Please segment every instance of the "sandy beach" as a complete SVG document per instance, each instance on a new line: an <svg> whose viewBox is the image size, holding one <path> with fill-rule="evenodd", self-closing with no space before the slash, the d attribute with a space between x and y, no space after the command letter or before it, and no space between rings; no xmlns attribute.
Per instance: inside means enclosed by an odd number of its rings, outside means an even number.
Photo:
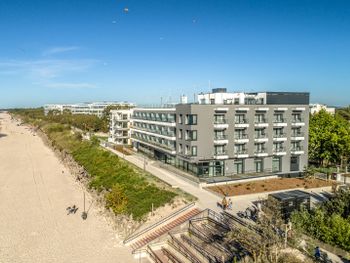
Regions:
<svg viewBox="0 0 350 263"><path fill-rule="evenodd" d="M82 220L81 215L83 208L83 189L73 178L50 149L46 146L38 136L34 136L25 126L18 126L10 120L10 115L0 112L0 135L0 263L17 262L91 262L95 263L104 262L138 262L132 258L130 249L121 245L121 241L115 234L104 218L98 213L98 209L92 204L87 220ZM67 215L66 208L74 204L79 208L76 214ZM92 199L87 195L86 207L88 207Z"/></svg>

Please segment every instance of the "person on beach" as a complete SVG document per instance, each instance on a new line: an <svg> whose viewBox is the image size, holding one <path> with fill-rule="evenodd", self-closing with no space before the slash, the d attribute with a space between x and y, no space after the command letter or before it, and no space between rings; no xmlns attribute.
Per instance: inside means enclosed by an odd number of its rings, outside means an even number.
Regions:
<svg viewBox="0 0 350 263"><path fill-rule="evenodd" d="M222 201L222 206L223 210L226 210L227 206L227 200L225 195Z"/></svg>

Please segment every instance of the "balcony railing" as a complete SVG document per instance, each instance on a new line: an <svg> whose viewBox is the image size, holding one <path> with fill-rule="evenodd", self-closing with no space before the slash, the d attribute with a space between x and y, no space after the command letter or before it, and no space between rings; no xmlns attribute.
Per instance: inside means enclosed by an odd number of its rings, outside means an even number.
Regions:
<svg viewBox="0 0 350 263"><path fill-rule="evenodd" d="M304 132L299 132L295 133L293 133L292 132L291 137L304 137Z"/></svg>
<svg viewBox="0 0 350 263"><path fill-rule="evenodd" d="M272 121L275 123L286 123L287 121L287 119L285 118L276 118Z"/></svg>
<svg viewBox="0 0 350 263"><path fill-rule="evenodd" d="M158 146L167 150L174 151L176 150L174 146L169 146L165 144L163 144L153 140L147 139L137 136L134 133L133 135L132 133L131 138L136 139L142 141L146 143L154 144L154 145Z"/></svg>
<svg viewBox="0 0 350 263"><path fill-rule="evenodd" d="M275 153L284 152L286 151L286 148L284 147L276 147L278 148L273 148L273 152Z"/></svg>
<svg viewBox="0 0 350 263"><path fill-rule="evenodd" d="M267 153L266 148L263 148L259 149L255 149L254 153L256 154Z"/></svg>
<svg viewBox="0 0 350 263"><path fill-rule="evenodd" d="M249 152L245 149L238 149L240 150L235 150L234 154L237 155L246 154Z"/></svg>
<svg viewBox="0 0 350 263"><path fill-rule="evenodd" d="M299 151L303 151L303 146L295 146L291 148L291 151L294 152Z"/></svg>
<svg viewBox="0 0 350 263"><path fill-rule="evenodd" d="M267 118L263 118L261 119L255 119L254 122L255 124L268 123L268 119Z"/></svg>
<svg viewBox="0 0 350 263"><path fill-rule="evenodd" d="M223 156L227 155L227 151L225 150L226 151L214 152L215 157L216 156Z"/></svg>
<svg viewBox="0 0 350 263"><path fill-rule="evenodd" d="M215 135L214 138L214 140L225 140L229 137L226 135Z"/></svg>
<svg viewBox="0 0 350 263"><path fill-rule="evenodd" d="M293 118L292 121L292 123L303 123L304 122L304 118Z"/></svg>
<svg viewBox="0 0 350 263"><path fill-rule="evenodd" d="M268 134L266 133L264 134L257 134L255 135L255 139L263 139L268 138Z"/></svg>
<svg viewBox="0 0 350 263"><path fill-rule="evenodd" d="M235 124L245 124L249 123L248 119L246 118L242 119L235 119Z"/></svg>
<svg viewBox="0 0 350 263"><path fill-rule="evenodd" d="M234 139L238 140L243 139L248 139L248 135L246 134L237 134L239 135L235 135L234 138Z"/></svg>
<svg viewBox="0 0 350 263"><path fill-rule="evenodd" d="M227 120L225 119L216 119L215 121L214 119L214 124L226 124L227 122Z"/></svg>
<svg viewBox="0 0 350 263"><path fill-rule="evenodd" d="M274 133L273 136L273 138L285 138L286 137L286 133L277 133L279 134Z"/></svg>

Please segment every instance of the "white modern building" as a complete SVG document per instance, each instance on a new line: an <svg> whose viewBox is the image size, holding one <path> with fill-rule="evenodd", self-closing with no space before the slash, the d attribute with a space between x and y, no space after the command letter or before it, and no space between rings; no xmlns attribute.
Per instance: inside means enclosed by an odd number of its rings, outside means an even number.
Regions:
<svg viewBox="0 0 350 263"><path fill-rule="evenodd" d="M126 102L92 102L90 103L66 104L48 104L44 105L44 111L46 116L50 111L55 111L61 114L66 110L70 111L73 114L84 114L95 115L101 118L106 107L111 106L132 107L134 106L134 104Z"/></svg>
<svg viewBox="0 0 350 263"><path fill-rule="evenodd" d="M313 114L320 112L322 110L324 110L329 113L333 115L335 114L335 109L334 107L330 107L324 104L314 103L315 104L310 104L310 113Z"/></svg>
<svg viewBox="0 0 350 263"><path fill-rule="evenodd" d="M112 110L110 112L110 122L109 129L110 129L108 141L109 142L113 144L120 145L131 145L130 137L131 137L130 129L131 125L131 115L133 114L133 110L131 107L130 109Z"/></svg>

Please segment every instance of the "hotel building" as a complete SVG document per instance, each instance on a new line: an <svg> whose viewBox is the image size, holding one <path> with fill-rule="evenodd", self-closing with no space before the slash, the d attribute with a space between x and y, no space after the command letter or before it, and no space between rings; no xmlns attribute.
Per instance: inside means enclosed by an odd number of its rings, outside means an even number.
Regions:
<svg viewBox="0 0 350 263"><path fill-rule="evenodd" d="M188 103L184 97L179 104L156 108L135 108L130 110L130 127L131 143L135 149L182 170L202 178L210 177L233 176L241 174L279 174L288 175L299 174L308 163L308 131L309 109L309 93L285 92L237 93L229 93L224 89L214 89L212 93L199 94L197 103ZM111 126L111 133L115 129Z"/></svg>

